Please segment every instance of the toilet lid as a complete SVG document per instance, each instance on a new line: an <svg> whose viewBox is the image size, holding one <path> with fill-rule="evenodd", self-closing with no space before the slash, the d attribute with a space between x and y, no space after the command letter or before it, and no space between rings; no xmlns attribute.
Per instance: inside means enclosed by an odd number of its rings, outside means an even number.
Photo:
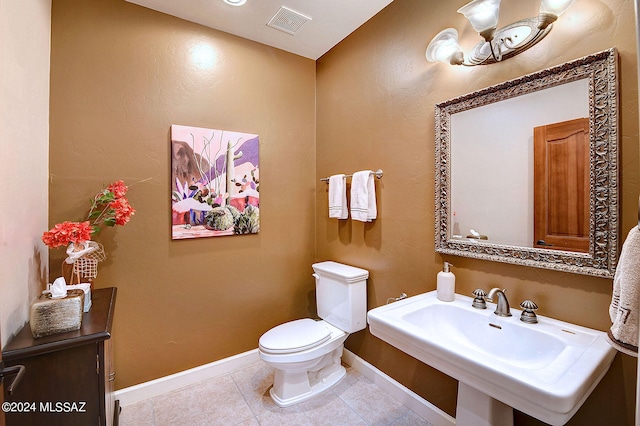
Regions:
<svg viewBox="0 0 640 426"><path fill-rule="evenodd" d="M325 342L330 338L331 332L329 328L324 326L322 322L306 318L285 323L275 327L261 336L259 340L259 345L262 350L273 353L288 353L297 352L312 348Z"/></svg>

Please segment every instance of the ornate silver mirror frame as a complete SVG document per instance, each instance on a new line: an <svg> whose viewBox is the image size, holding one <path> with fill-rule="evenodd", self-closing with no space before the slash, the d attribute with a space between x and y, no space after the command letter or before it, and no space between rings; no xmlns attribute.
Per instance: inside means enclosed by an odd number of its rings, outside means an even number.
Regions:
<svg viewBox="0 0 640 426"><path fill-rule="evenodd" d="M493 86L437 104L435 108L435 154L436 158L435 177L436 203L435 208L436 224L435 251L439 253L602 277L613 277L618 257L618 102L617 50L611 49ZM590 156L590 237L589 252L583 253L506 245L451 237L451 114L464 111L581 79L589 79Z"/></svg>

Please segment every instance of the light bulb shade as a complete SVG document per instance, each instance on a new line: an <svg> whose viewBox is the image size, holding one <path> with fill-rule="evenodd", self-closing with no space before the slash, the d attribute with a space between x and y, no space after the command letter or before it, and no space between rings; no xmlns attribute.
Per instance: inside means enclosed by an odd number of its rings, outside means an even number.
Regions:
<svg viewBox="0 0 640 426"><path fill-rule="evenodd" d="M576 0L542 0L540 7L540 14L549 14L554 15L557 17L566 11L572 4Z"/></svg>
<svg viewBox="0 0 640 426"><path fill-rule="evenodd" d="M500 0L474 0L458 10L458 12L464 15L469 20L471 24L478 33L482 33L490 29L496 28L497 26L499 15Z"/></svg>
<svg viewBox="0 0 640 426"><path fill-rule="evenodd" d="M429 62L442 62L454 64L458 64L462 63L463 54L458 42L458 31L452 28L448 28L437 34L428 45L425 56Z"/></svg>

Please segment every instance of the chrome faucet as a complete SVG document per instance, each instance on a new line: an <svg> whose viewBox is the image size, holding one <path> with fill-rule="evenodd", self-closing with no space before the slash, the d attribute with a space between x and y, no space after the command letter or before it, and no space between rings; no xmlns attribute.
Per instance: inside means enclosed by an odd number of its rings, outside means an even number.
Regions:
<svg viewBox="0 0 640 426"><path fill-rule="evenodd" d="M497 307L494 313L499 316L505 317L512 316L510 310L510 306L507 298L505 294L506 289L492 288L486 296L486 300L493 302L493 298L497 293Z"/></svg>

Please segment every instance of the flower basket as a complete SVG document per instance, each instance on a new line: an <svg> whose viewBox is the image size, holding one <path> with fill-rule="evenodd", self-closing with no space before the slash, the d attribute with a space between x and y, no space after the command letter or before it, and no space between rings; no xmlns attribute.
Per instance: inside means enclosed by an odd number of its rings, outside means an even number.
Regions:
<svg viewBox="0 0 640 426"><path fill-rule="evenodd" d="M67 246L67 257L62 264L62 274L69 285L88 283L92 284L97 275L97 264L106 258L102 244L90 240L92 236L98 233L103 225L108 227L123 226L129 222L130 218L135 212L125 197L128 187L120 180L109 185L96 194L91 203L89 212L85 220L81 222L66 221L57 224L50 230L43 233L42 240L48 247L53 248Z"/></svg>
<svg viewBox="0 0 640 426"><path fill-rule="evenodd" d="M63 272L66 265L72 265L72 268L66 267L67 271L64 275L66 280L67 274L69 274L68 285L84 283L88 283L92 284L97 275L97 267L98 263L105 260L106 256L102 244L92 241L87 241L80 243L71 243L67 249L67 257L63 263Z"/></svg>

